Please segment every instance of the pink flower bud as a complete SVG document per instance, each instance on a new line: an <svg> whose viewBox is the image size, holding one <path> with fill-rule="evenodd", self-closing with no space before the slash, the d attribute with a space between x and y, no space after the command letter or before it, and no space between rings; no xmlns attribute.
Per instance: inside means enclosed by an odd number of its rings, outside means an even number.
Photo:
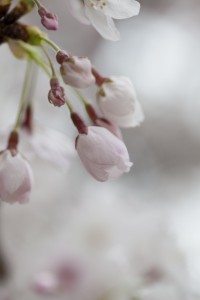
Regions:
<svg viewBox="0 0 200 300"><path fill-rule="evenodd" d="M60 71L64 82L69 85L73 86L77 88L86 88L94 84L95 82L95 78L92 73L92 66L90 61L87 57L83 57L71 56L61 64L61 66Z"/></svg>
<svg viewBox="0 0 200 300"><path fill-rule="evenodd" d="M59 107L65 104L65 96L63 87L61 87L57 78L52 78L50 82L51 89L50 90L48 96L49 102L53 104L55 106Z"/></svg>
<svg viewBox="0 0 200 300"><path fill-rule="evenodd" d="M103 127L89 126L87 134L79 134L76 141L76 145L77 151L81 160L83 164L87 170L96 180L101 181L106 181L109 179L116 178L120 176L125 172L129 172L130 168L132 164L129 160L129 155L126 147L124 143L109 131Z"/></svg>
<svg viewBox="0 0 200 300"><path fill-rule="evenodd" d="M69 55L66 51L62 50L59 50L61 51L58 51L56 55L56 59L59 64L62 64L65 60L66 62L69 57Z"/></svg>
<svg viewBox="0 0 200 300"><path fill-rule="evenodd" d="M144 119L144 115L140 104L137 99L134 87L130 79L126 77L115 77L113 76L103 82L100 86L97 95L97 100L100 107L105 117L113 123L121 127L134 127L139 125Z"/></svg>
<svg viewBox="0 0 200 300"><path fill-rule="evenodd" d="M13 156L10 150L5 150L0 156L0 199L11 204L18 202L22 204L28 202L30 195L33 179L32 171L27 161L18 153Z"/></svg>
<svg viewBox="0 0 200 300"><path fill-rule="evenodd" d="M41 22L44 27L49 30L57 30L58 28L58 20L57 15L52 13L48 11L45 7L41 6L38 10L38 12L41 18Z"/></svg>

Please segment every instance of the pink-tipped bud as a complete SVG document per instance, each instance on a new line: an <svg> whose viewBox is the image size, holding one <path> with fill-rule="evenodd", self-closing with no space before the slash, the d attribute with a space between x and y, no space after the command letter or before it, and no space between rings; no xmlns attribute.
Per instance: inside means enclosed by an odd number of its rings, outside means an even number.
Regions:
<svg viewBox="0 0 200 300"><path fill-rule="evenodd" d="M58 19L57 15L48 11L45 7L41 6L38 10L38 12L41 18L41 22L44 27L49 30L57 30L58 28Z"/></svg>
<svg viewBox="0 0 200 300"><path fill-rule="evenodd" d="M51 78L50 83L51 88L48 94L48 96L49 102L55 106L59 107L65 104L65 95L63 87L61 87L57 78L56 77L52 77L54 78Z"/></svg>
<svg viewBox="0 0 200 300"><path fill-rule="evenodd" d="M86 88L94 84L95 82L95 78L92 73L92 66L90 61L87 57L83 57L71 56L65 60L63 61L61 65L60 71L64 82L67 84L77 88Z"/></svg>
<svg viewBox="0 0 200 300"><path fill-rule="evenodd" d="M132 164L129 159L129 155L126 147L122 140L119 139L106 129L102 127L90 126L89 125L87 134L79 134L76 140L76 148L80 158L83 164L87 170L96 180L101 181L106 181L110 179L116 178L120 176L125 172L129 172L130 168Z"/></svg>
<svg viewBox="0 0 200 300"><path fill-rule="evenodd" d="M56 55L56 59L59 64L62 64L63 62L68 60L69 59L69 55L66 51L62 50L58 51Z"/></svg>

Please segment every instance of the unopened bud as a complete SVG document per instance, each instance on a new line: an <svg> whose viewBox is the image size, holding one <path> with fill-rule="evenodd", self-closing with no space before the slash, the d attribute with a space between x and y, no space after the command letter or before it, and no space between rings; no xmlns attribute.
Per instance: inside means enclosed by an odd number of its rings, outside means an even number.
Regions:
<svg viewBox="0 0 200 300"><path fill-rule="evenodd" d="M41 18L41 22L44 27L49 30L57 30L58 28L58 19L57 15L48 11L45 7L41 6L38 10L38 12Z"/></svg>
<svg viewBox="0 0 200 300"><path fill-rule="evenodd" d="M55 106L59 107L65 104L65 95L63 87L61 87L57 78L56 77L52 77L54 78L51 78L50 83L51 88L48 95L49 102Z"/></svg>

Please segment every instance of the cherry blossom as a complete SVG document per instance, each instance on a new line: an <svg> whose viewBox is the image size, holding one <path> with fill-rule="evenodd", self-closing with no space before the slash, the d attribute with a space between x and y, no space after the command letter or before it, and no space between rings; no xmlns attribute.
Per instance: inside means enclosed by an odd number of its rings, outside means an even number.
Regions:
<svg viewBox="0 0 200 300"><path fill-rule="evenodd" d="M117 0L68 0L67 2L69 10L74 17L79 21L84 24L90 24L106 39L115 41L120 39L120 34L115 25L113 19L125 19L134 16L138 15L140 10L140 5L138 1L132 0L125 0L121 1Z"/></svg>
<svg viewBox="0 0 200 300"><path fill-rule="evenodd" d="M105 117L112 122L117 125L121 127L134 127L139 125L144 119L144 115L140 104L137 98L135 90L132 83L130 79L126 77L117 77L113 76L108 79L104 80L102 84L99 87L97 94L97 100L100 107Z"/></svg>
<svg viewBox="0 0 200 300"><path fill-rule="evenodd" d="M86 88L94 84L95 83L95 79L92 73L92 66L90 60L86 57L84 57L70 56L61 63L61 66L60 71L64 82L67 84L77 88Z"/></svg>
<svg viewBox="0 0 200 300"><path fill-rule="evenodd" d="M133 164L129 161L129 157L127 149L124 143L109 131L106 128L94 126L89 126L87 134L79 134L76 141L76 148L80 158L83 164L87 170L96 180L101 181L107 181L108 179L117 178L125 172L129 172L130 168Z"/></svg>
<svg viewBox="0 0 200 300"><path fill-rule="evenodd" d="M25 203L29 201L30 194L33 182L33 178L32 171L27 161L22 156L19 152L14 156L9 149L0 154L0 199L11 204L18 202L21 204Z"/></svg>

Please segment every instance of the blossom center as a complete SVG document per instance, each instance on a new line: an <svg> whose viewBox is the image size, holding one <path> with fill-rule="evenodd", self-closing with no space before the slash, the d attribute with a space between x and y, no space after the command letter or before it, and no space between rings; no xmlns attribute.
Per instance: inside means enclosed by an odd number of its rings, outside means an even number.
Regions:
<svg viewBox="0 0 200 300"><path fill-rule="evenodd" d="M100 9L102 10L106 8L107 4L105 0L86 0L84 1L86 5L92 8L96 9Z"/></svg>

